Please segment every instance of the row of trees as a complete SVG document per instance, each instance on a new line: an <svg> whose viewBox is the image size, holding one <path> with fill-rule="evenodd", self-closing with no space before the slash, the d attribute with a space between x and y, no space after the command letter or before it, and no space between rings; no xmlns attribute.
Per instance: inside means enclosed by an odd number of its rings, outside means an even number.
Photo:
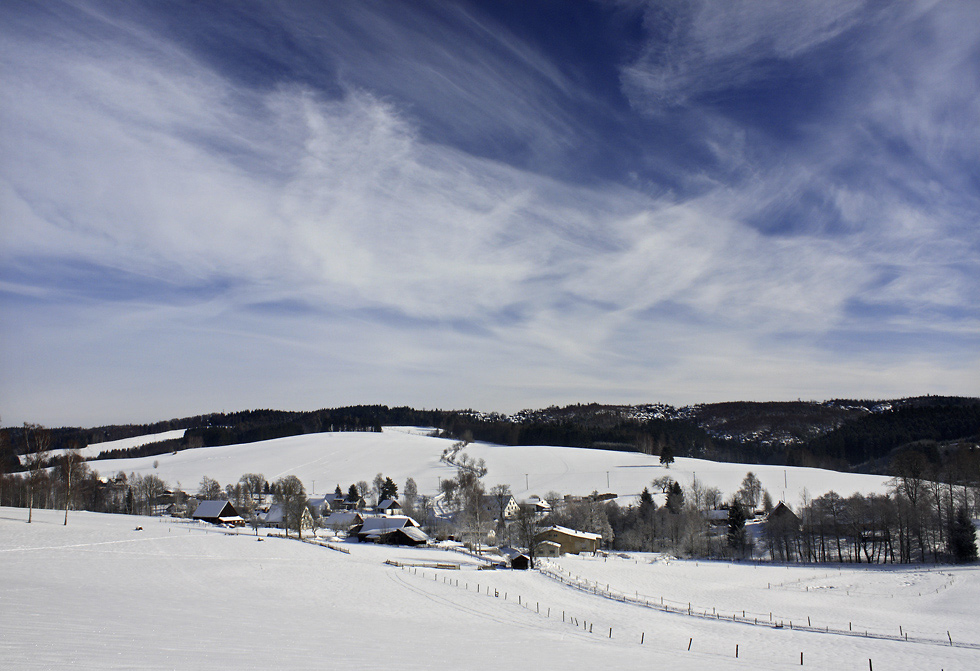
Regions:
<svg viewBox="0 0 980 671"><path fill-rule="evenodd" d="M845 499L833 491L813 500L804 491L803 502L795 514L786 506L764 520L761 535L762 549L775 561L892 563L976 561L978 555L971 516L979 492L974 488L907 476L893 480L892 491L885 495L854 495ZM564 505L556 493L548 493L554 507L549 522L600 534L606 547L622 550L667 552L678 556L743 558L752 554L754 541L748 534L746 524L756 512L767 513L774 509L771 498L752 473L748 473L737 493L724 502L717 488L703 486L696 480L686 488L664 476L651 483L654 490L667 495L663 506L658 507L649 489L644 489L637 505L622 507L613 501L603 503L597 494ZM723 519L712 520L708 512L719 509L725 511Z"/></svg>
<svg viewBox="0 0 980 671"><path fill-rule="evenodd" d="M766 524L765 535L772 559L813 562L898 563L951 561L968 562L977 560L975 532L967 504L968 493L965 489L931 482L924 488L906 489L909 483L898 481L893 491L886 495L855 495L845 498L832 491L802 505L797 520L785 519Z"/></svg>

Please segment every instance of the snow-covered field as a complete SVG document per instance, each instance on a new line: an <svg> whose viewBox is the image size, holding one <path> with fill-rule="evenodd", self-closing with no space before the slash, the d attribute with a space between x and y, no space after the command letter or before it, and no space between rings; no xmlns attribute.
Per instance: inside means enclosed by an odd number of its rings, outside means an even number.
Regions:
<svg viewBox="0 0 980 671"><path fill-rule="evenodd" d="M78 449L80 456L86 459L94 458L104 452L122 449L128 449L152 443L182 438L186 432L185 428L153 434L146 434L135 437L90 444ZM52 456L61 456L68 450L52 450L45 454ZM25 463L26 456L19 455L20 462Z"/></svg>
<svg viewBox="0 0 980 671"><path fill-rule="evenodd" d="M804 667L819 669L872 669L971 670L980 668L980 648L810 632L667 613L574 589L538 572L480 571L466 555L440 550L345 544L349 554L291 540L240 535L158 519L76 512L63 527L63 513L38 509L34 524L26 524L26 510L0 507L0 669L377 668L420 669L580 668L781 669ZM637 554L629 559L562 558L554 568L626 593L666 598L704 608L752 610L795 619L808 616L837 627L852 617L855 625L897 633L899 625L920 636L951 635L955 643L980 643L980 568L853 568L739 565L671 560ZM460 571L400 568L384 564L389 559L405 563L462 562Z"/></svg>
<svg viewBox="0 0 980 671"><path fill-rule="evenodd" d="M135 459L93 461L89 465L105 476L121 471L156 475L173 486L193 492L204 475L217 480L222 486L236 482L246 472L262 473L270 481L285 475L296 475L303 481L308 493L326 493L339 484L344 491L352 483L362 480L370 482L379 471L392 478L401 487L409 476L416 480L420 494L437 494L440 480L455 476L455 469L439 460L450 440L428 437L421 428L391 427L380 433L318 433L239 445L195 449ZM484 459L488 470L483 480L488 489L497 484L508 484L517 498L554 491L564 494L585 495L593 491L617 493L628 502L655 478L667 475L688 486L695 476L706 486L718 487L727 497L737 491L747 471L753 471L775 499L795 505L805 487L813 498L833 489L843 496L859 493L885 493L888 478L808 468L722 463L678 457L668 470L660 465L658 457L636 453L544 446L513 447L474 442L464 450L472 459Z"/></svg>

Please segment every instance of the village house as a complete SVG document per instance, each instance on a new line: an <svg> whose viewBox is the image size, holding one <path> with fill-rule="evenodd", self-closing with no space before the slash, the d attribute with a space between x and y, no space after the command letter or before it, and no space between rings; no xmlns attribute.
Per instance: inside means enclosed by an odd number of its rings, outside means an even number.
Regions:
<svg viewBox="0 0 980 671"><path fill-rule="evenodd" d="M494 520L498 519L501 512L501 502L496 495L490 494L484 494L481 499L481 503L483 510L489 513ZM520 506L512 495L507 495L502 502L503 519L508 521L516 518L520 510Z"/></svg>
<svg viewBox="0 0 980 671"><path fill-rule="evenodd" d="M536 495L533 495L525 501L523 505L531 507L537 519L540 520L548 516L552 511L551 505L545 500Z"/></svg>
<svg viewBox="0 0 980 671"><path fill-rule="evenodd" d="M403 509L396 499L384 499L377 505L376 510L377 514L392 515L396 516L403 514Z"/></svg>
<svg viewBox="0 0 980 671"><path fill-rule="evenodd" d="M536 533L534 543L539 544L543 541L548 541L558 544L562 554L597 553L601 540L601 534L579 531L556 525L554 525Z"/></svg>
<svg viewBox="0 0 980 671"><path fill-rule="evenodd" d="M282 504L275 503L271 505L267 512L258 517L264 527L281 529L285 528L284 517L284 510ZM316 529L316 523L308 507L304 507L302 512L301 525L302 529ZM296 528L291 524L290 528Z"/></svg>
<svg viewBox="0 0 980 671"><path fill-rule="evenodd" d="M552 541L540 541L535 544L535 556L542 558L557 558L561 556L561 546L559 543Z"/></svg>
<svg viewBox="0 0 980 671"><path fill-rule="evenodd" d="M405 516L380 516L365 518L361 524L353 526L349 532L349 536L356 536L359 542L371 542L400 545L422 545L427 543L429 538L419 527L418 523L412 518Z"/></svg>
<svg viewBox="0 0 980 671"><path fill-rule="evenodd" d="M770 548L771 558L778 561L792 561L795 555L795 541L800 525L800 519L790 508L780 501L767 516L765 522L765 530Z"/></svg>
<svg viewBox="0 0 980 671"><path fill-rule="evenodd" d="M323 519L322 524L325 528L329 528L336 532L349 532L354 526L362 524L364 520L363 516L356 511L340 510L330 513L327 517Z"/></svg>
<svg viewBox="0 0 980 671"><path fill-rule="evenodd" d="M729 513L728 509L712 509L704 512L704 519L710 526L717 527L726 526L727 528Z"/></svg>
<svg viewBox="0 0 980 671"><path fill-rule="evenodd" d="M193 519L199 520L214 524L223 524L239 526L244 525L245 521L231 503L227 501L217 500L200 502L192 516Z"/></svg>
<svg viewBox="0 0 980 671"><path fill-rule="evenodd" d="M313 496L308 499L307 504L314 516L318 518L329 514L332 509L329 499L333 496L332 494L328 496Z"/></svg>

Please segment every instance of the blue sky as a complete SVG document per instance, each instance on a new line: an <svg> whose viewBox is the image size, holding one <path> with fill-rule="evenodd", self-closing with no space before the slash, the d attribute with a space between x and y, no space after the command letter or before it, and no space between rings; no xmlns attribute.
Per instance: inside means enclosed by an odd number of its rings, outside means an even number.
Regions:
<svg viewBox="0 0 980 671"><path fill-rule="evenodd" d="M362 403L505 411L576 402L695 402L980 393L980 10L976 2L781 0L569 2L9 2L0 7L0 422L60 425L144 422L204 412L262 407L305 409Z"/></svg>

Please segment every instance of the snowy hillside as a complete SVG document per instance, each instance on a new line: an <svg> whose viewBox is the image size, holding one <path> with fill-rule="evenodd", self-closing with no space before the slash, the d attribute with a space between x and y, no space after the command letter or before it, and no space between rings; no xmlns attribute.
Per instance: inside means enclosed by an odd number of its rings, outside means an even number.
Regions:
<svg viewBox="0 0 980 671"><path fill-rule="evenodd" d="M850 568L756 565L654 560L649 554L596 560L566 557L557 564L567 572L631 595L662 596L708 611L709 618L668 613L573 588L536 571L477 571L476 560L455 552L346 543L349 554L291 540L229 533L186 522L82 512L72 513L66 528L58 511L36 510L29 526L24 509L0 508L0 667L7 669L208 669L363 668L434 669L568 668L775 669L805 668L823 670L873 669L970 670L980 667L980 619L974 606L980 598L980 572L974 567L900 567ZM803 619L812 614L814 625L847 630L849 618L863 631L837 634L732 622L720 613L737 608ZM386 559L406 563L450 562L461 566L456 570L386 566ZM952 641L904 642L902 634L933 640L948 632ZM884 633L891 638L864 637L863 629Z"/></svg>
<svg viewBox="0 0 980 671"><path fill-rule="evenodd" d="M79 455L85 459L92 459L105 452L116 450L124 450L149 444L182 438L187 430L179 429L153 434L146 434L134 437L90 444L78 449ZM63 456L68 450L60 449L45 453L48 458L56 456ZM19 454L20 463L26 463L26 456Z"/></svg>
<svg viewBox="0 0 980 671"><path fill-rule="evenodd" d="M106 476L121 471L155 475L174 486L193 491L204 475L217 480L222 485L237 482L242 473L261 472L270 481L285 475L298 475L309 492L324 493L339 484L343 489L360 480L371 481L379 471L392 478L401 487L409 476L416 480L420 494L437 494L440 479L455 476L455 469L439 460L450 441L429 437L423 429L391 426L380 433L318 433L247 444L194 449L149 457L91 462L90 466ZM504 446L475 442L464 450L472 459L484 459L488 471L483 480L486 485L508 484L518 498L555 491L562 494L585 495L593 491L617 493L627 503L655 478L667 475L687 486L695 476L706 486L718 487L726 496L735 493L747 471L753 471L775 500L781 499L795 505L804 488L814 497L833 490L845 497L853 493L885 493L888 479L880 476L842 473L820 469L713 462L679 457L668 469L660 465L658 457L635 453L546 446Z"/></svg>

